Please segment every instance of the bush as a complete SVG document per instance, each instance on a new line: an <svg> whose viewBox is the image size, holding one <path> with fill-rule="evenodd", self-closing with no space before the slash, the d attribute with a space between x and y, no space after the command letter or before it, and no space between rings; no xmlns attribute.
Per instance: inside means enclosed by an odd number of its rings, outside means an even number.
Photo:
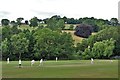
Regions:
<svg viewBox="0 0 120 80"><path fill-rule="evenodd" d="M74 34L81 37L86 38L88 38L91 34L93 30L92 26L83 24L79 25L78 25L75 30L75 33Z"/></svg>

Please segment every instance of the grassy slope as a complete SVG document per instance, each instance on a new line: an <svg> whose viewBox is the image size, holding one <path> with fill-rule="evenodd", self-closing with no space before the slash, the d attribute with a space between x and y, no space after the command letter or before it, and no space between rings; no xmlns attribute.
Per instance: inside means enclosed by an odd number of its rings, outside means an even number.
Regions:
<svg viewBox="0 0 120 80"><path fill-rule="evenodd" d="M17 61L11 62L10 64L6 64L6 62L3 62L3 78L117 78L118 76L118 61L113 61L111 64L110 61L104 60L106 61L102 60L95 60L94 64L90 64L90 61L88 60L73 60L69 61L65 60L67 61L57 61L59 62L52 61L48 61L44 62L44 65L39 67L39 62L36 62L34 66L32 68L30 65L30 61L26 61L22 62L23 67L20 69L17 67L18 63Z"/></svg>
<svg viewBox="0 0 120 80"><path fill-rule="evenodd" d="M75 40L75 46L78 42L79 43L85 38L79 37L75 35L74 34L75 31L67 30L63 30L63 31L71 34L73 38L74 42Z"/></svg>

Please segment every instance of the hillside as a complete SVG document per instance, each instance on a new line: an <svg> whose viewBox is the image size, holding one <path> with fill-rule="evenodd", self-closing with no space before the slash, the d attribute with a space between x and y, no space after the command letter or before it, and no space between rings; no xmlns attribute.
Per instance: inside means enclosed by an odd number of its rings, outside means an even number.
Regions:
<svg viewBox="0 0 120 80"><path fill-rule="evenodd" d="M78 42L79 43L85 38L79 37L75 35L74 34L75 31L69 30L63 30L63 32L66 32L71 34L73 38L74 42L75 40L75 46Z"/></svg>
<svg viewBox="0 0 120 80"><path fill-rule="evenodd" d="M75 31L73 30L61 30L64 32L70 33L72 35L73 39L74 41L75 39L75 46L78 42L79 44L82 40L83 39L85 38L79 37L75 35L74 34ZM30 27L26 25L22 25L24 26L20 26L19 29L24 30L25 29L29 29L31 31L38 28L34 27ZM70 25L68 24L64 26L68 27Z"/></svg>

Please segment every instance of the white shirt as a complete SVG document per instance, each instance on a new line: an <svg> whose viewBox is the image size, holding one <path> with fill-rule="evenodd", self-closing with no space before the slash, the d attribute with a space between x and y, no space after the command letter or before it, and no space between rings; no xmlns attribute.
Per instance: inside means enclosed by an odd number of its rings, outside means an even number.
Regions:
<svg viewBox="0 0 120 80"><path fill-rule="evenodd" d="M19 60L19 64L21 64L21 60Z"/></svg>
<svg viewBox="0 0 120 80"><path fill-rule="evenodd" d="M9 58L7 58L7 61L9 61Z"/></svg>
<svg viewBox="0 0 120 80"><path fill-rule="evenodd" d="M42 63L43 59L42 60L41 58L40 63Z"/></svg>
<svg viewBox="0 0 120 80"><path fill-rule="evenodd" d="M58 60L57 56L56 58L56 62Z"/></svg>
<svg viewBox="0 0 120 80"><path fill-rule="evenodd" d="M7 64L9 64L9 58L7 58Z"/></svg>
<svg viewBox="0 0 120 80"><path fill-rule="evenodd" d="M93 61L93 58L91 58L91 61Z"/></svg>
<svg viewBox="0 0 120 80"><path fill-rule="evenodd" d="M35 63L35 60L32 60L31 62L32 64Z"/></svg>

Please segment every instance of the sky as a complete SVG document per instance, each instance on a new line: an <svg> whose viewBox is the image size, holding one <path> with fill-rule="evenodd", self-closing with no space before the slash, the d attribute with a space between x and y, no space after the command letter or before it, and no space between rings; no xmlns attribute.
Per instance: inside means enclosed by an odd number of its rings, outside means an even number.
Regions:
<svg viewBox="0 0 120 80"><path fill-rule="evenodd" d="M118 4L119 0L0 0L0 20L6 18L10 20L16 20L16 18L21 17L22 17L26 20L28 20L34 17L34 16L39 18L40 19L48 18L54 15L60 15L61 17L65 16L69 18L77 18L88 17L92 17L106 19L111 20L109 19L114 18L112 17L118 18Z"/></svg>

